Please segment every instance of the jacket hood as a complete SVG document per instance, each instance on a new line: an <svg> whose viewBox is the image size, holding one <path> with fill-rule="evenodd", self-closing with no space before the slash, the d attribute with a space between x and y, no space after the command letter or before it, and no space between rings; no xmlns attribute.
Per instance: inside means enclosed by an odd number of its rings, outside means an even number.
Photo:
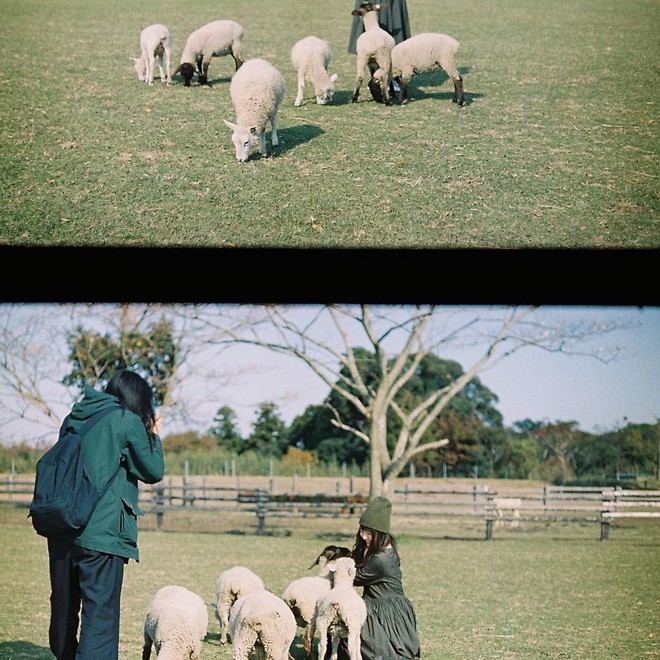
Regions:
<svg viewBox="0 0 660 660"><path fill-rule="evenodd" d="M98 412L110 406L116 405L120 402L117 397L103 392L99 392L87 384L84 388L83 398L72 407L71 414L71 419L78 421L84 422Z"/></svg>

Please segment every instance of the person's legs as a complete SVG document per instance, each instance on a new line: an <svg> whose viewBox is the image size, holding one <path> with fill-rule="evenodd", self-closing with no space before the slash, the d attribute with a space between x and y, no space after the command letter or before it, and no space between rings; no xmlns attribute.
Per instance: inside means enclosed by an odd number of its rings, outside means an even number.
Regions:
<svg viewBox="0 0 660 660"><path fill-rule="evenodd" d="M118 660L120 609L120 600L125 560L118 556L92 551L77 547L74 551L74 565L78 567L80 588L82 596L82 610L81 633L75 660Z"/></svg>
<svg viewBox="0 0 660 660"><path fill-rule="evenodd" d="M48 539L49 565L51 588L51 594L50 598L51 612L49 630L49 643L51 651L57 660L74 660L78 643L77 638L81 597L77 573L72 560L72 550L74 546L68 541L57 539Z"/></svg>

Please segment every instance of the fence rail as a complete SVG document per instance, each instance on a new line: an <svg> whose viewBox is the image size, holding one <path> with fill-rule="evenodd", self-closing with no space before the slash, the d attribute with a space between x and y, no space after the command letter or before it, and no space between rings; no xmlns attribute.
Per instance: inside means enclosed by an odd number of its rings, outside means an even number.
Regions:
<svg viewBox="0 0 660 660"><path fill-rule="evenodd" d="M415 488L408 485L393 490L392 498L397 515L427 517L460 516L479 517L485 521L485 540L493 539L494 528L508 524L516 528L523 523L579 522L584 523L600 523L600 540L608 539L612 520L624 518L660 518L660 490L625 490L615 487L602 488L545 486L541 489L516 488L498 492L487 485L475 483L472 487L435 486L428 489ZM245 488L238 485L229 487L209 484L204 480L183 478L181 483L164 483L140 488L139 506L145 513L156 515L156 529L162 529L167 511L226 511L256 515L258 533L263 535L268 518L299 517L351 517L361 513L368 501L368 494L352 492L353 482L349 482L351 492L341 494L339 482L334 494L325 492L316 494L275 492L272 479L269 488ZM25 478L19 479L10 475L4 480L0 480L0 502L29 506L35 481Z"/></svg>

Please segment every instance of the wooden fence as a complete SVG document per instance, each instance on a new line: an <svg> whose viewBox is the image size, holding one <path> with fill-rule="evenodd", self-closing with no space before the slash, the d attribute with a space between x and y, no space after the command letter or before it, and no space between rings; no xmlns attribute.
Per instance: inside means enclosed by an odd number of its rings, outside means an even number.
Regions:
<svg viewBox="0 0 660 660"><path fill-rule="evenodd" d="M599 523L601 540L608 540L612 521L621 518L660 518L660 490L625 490L617 487L599 488L546 486L541 489L501 488L499 492L484 484L475 483L472 487L453 487L440 484L431 488L422 489L407 484L394 490L391 497L397 516L428 517L464 516L481 518L485 524L485 539L492 540L495 529L506 524L516 528L525 523L551 523L556 522ZM219 486L197 478L183 479L178 483L171 482L141 487L139 505L145 513L156 515L156 529L162 529L166 512L180 510L242 513L257 516L257 534L265 533L267 519L286 517L353 517L360 514L368 502L368 493L354 492L353 480L349 484L349 492L341 493L339 481L333 493L276 492L272 479L268 488L246 488L239 486ZM0 483L0 502L28 506L33 492L33 480L18 479L10 476Z"/></svg>

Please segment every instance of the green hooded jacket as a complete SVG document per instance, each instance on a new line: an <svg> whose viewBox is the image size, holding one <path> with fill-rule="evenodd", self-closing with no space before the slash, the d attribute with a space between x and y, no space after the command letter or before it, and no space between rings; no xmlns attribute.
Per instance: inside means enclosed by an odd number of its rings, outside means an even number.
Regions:
<svg viewBox="0 0 660 660"><path fill-rule="evenodd" d="M139 561L137 517L142 514L138 507L138 481L151 484L161 481L164 475L164 464L162 444L159 436L154 436L151 443L140 417L125 407L108 414L92 427L83 439L82 452L84 462L91 478L100 489L112 478L121 462L122 466L107 491L99 502L87 526L73 541L77 545L92 550ZM79 429L95 412L119 403L117 397L85 386L83 399L73 406L69 420L72 426Z"/></svg>

